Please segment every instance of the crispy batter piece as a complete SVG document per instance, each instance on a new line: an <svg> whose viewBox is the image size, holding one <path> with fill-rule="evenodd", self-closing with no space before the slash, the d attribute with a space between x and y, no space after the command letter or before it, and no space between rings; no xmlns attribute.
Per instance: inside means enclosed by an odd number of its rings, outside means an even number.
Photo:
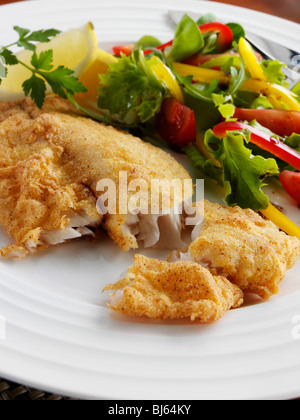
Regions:
<svg viewBox="0 0 300 420"><path fill-rule="evenodd" d="M136 255L134 259L134 265L130 267L125 278L117 283L106 286L105 290L114 290L109 307L115 311L132 316L143 316L153 319L168 319L189 318L194 321L206 323L218 320L230 309L239 307L243 302L243 294L240 289L221 276L213 276L209 270L193 262L178 262L172 263L150 259L141 255Z"/></svg>
<svg viewBox="0 0 300 420"><path fill-rule="evenodd" d="M258 214L250 210L244 210L239 207L229 207L224 205L214 204L205 199L204 206L204 221L199 231L198 237L190 246L188 251L191 260L208 266L220 275L224 275L244 291L254 293L265 299L279 292L279 285L285 276L287 271L293 267L300 255L300 241L295 237L291 237L280 231L272 222L265 220Z"/></svg>

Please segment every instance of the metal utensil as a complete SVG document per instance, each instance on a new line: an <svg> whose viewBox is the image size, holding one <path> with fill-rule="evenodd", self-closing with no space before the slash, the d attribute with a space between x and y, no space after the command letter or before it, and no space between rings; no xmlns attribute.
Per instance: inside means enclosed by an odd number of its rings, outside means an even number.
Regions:
<svg viewBox="0 0 300 420"><path fill-rule="evenodd" d="M261 54L263 58L271 60L278 60L285 63L287 67L282 69L287 78L287 80L292 86L300 80L300 53L288 48L273 41L267 39L259 35L246 31L246 38L255 49L255 50ZM174 10L167 12L172 22L177 25L180 21L186 12L180 11L175 11ZM187 14L196 20L199 18L199 14L192 12Z"/></svg>

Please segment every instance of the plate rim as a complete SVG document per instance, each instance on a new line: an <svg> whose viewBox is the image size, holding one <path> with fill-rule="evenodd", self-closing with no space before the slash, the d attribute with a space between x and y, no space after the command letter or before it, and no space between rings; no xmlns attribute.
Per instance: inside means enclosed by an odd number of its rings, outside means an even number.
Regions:
<svg viewBox="0 0 300 420"><path fill-rule="evenodd" d="M23 383L35 388L43 389L49 392L58 393L62 395L77 398L91 398L95 399L102 398L100 395L92 394L91 392L79 389L74 385L72 391L66 384L58 386L50 385L45 378L28 379L28 374L23 371L23 373L10 373L0 365L0 372L1 376L18 383ZM188 0L185 4L187 5L191 4L190 9L195 7L200 8L201 5L210 6L210 5L214 7L217 13L218 9L224 10L224 12L233 10L239 13L239 11L246 11L252 16L259 16L262 18L268 17L269 21L281 23L284 22L285 26L292 29L297 27L298 31L300 27L297 23L283 19L279 17L270 15L260 12L258 12L238 6L227 5L222 3L218 3L207 1ZM274 392L268 393L262 398L273 399L291 399L299 397L300 393L300 383L293 392L282 393L278 392L276 396ZM39 2L32 0L24 2L19 2L11 4L2 5L2 11L5 9L10 10L22 8L29 9L32 7L37 7ZM41 7L46 10L49 6L52 10L55 6L55 5L61 3L61 1L55 0L45 0ZM182 3L177 0L173 1L168 0L167 2L164 2L164 6L168 4L168 9L172 3L172 5L179 5ZM127 0L127 6L133 7L134 4L141 3L136 0ZM68 0L63 3L69 3L74 5L74 3L82 4L82 2ZM122 3L118 0L111 0L110 4L117 3ZM156 0L151 3L155 6L160 3ZM2 348L0 339L0 355ZM109 399L109 394L104 397ZM90 3L96 4L96 2L92 1Z"/></svg>

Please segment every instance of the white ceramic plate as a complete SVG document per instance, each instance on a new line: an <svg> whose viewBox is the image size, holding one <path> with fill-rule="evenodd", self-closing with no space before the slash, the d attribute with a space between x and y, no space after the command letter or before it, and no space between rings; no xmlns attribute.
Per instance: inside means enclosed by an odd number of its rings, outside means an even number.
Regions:
<svg viewBox="0 0 300 420"><path fill-rule="evenodd" d="M132 254L125 254L104 237L101 243L79 242L51 249L43 255L14 262L0 261L0 328L6 325L6 338L0 338L0 376L49 391L82 398L123 399L230 399L291 398L300 396L300 342L299 338L300 294L300 264L290 272L283 283L280 294L266 303L250 305L228 313L223 320L213 325L203 326L186 322L153 322L121 317L110 312L106 306L107 295L100 294L104 285L115 280L132 262ZM221 19L240 22L247 28L296 49L299 44L299 25L266 15L235 7L201 1L161 0L142 1L138 0L112 0L52 1L27 2L1 7L1 45L13 39L12 26L19 25L33 29L54 27L65 30L92 20L100 42L99 46L134 41L146 33L153 34L164 40L169 40L175 30L167 17L167 9L184 9L201 13L212 11ZM1 245L7 241L5 233L1 232Z"/></svg>

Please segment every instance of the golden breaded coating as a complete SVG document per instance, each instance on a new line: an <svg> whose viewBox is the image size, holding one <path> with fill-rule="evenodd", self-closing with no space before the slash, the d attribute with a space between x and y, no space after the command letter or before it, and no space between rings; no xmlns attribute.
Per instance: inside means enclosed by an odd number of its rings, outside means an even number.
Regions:
<svg viewBox="0 0 300 420"><path fill-rule="evenodd" d="M49 113L41 115L40 120L41 124L50 127L47 137L54 144L64 149L64 164L74 180L88 186L95 196L99 197L103 192L97 191L97 183L105 178L113 181L117 192L116 206L118 211L120 186L119 179L120 172L126 173L127 187L132 180L143 180L149 192L148 205L148 212L154 204L151 200L152 180L172 180L177 179L181 184L181 190L177 194L174 190L164 195L160 194L157 205L163 205L162 200L166 197L168 202L166 207L171 208L192 196L192 192L184 188L184 180L189 180L191 175L170 155L162 150L147 143L138 138L109 126L104 125L87 118L75 118L66 114ZM131 234L130 229L126 229L126 223L127 215L117 211L117 214L106 214L104 221L104 226L111 238L122 248L126 251L132 248L138 248L138 243L135 235ZM127 196L128 202L134 193L127 190Z"/></svg>
<svg viewBox="0 0 300 420"><path fill-rule="evenodd" d="M293 267L300 255L300 242L297 238L289 236L279 230L272 222L265 220L258 214L250 210L244 210L239 207L230 207L211 203L205 199L204 206L204 221L200 229L198 237L189 247L189 255L193 261L206 264L211 268L216 269L217 273L225 276L244 291L254 293L265 299L279 292L279 285L285 276L287 270Z"/></svg>
<svg viewBox="0 0 300 420"><path fill-rule="evenodd" d="M60 169L55 167L53 151L45 148L44 151L10 167L0 169L0 223L15 240L17 245L5 247L0 251L2 257L24 257L29 251L34 253L38 250L45 249L50 243L50 237L46 241L47 232L65 230L68 226L74 213L87 215L93 222L98 223L102 220L97 212L95 199L86 187L75 184L63 185L60 181Z"/></svg>
<svg viewBox="0 0 300 420"><path fill-rule="evenodd" d="M132 229L127 223L127 214L118 214L119 194L119 171L126 173L128 185L131 180L143 179L149 188L152 179L179 179L183 191L183 181L191 178L186 170L167 153L127 133L94 121L83 116L66 101L55 97L48 97L42 109L38 109L29 98L16 102L0 102L0 173L1 183L0 188L3 196L0 200L0 222L15 239L17 247L30 248L27 238L33 238L34 242L41 248L43 244L39 240L39 234L68 227L68 222L74 224L68 214L69 209L83 217L80 221L80 228L100 224L103 218L96 212L96 201L103 192L97 190L97 183L105 178L112 181L116 184L117 200L117 214L106 214L104 225L112 239L125 250L138 247L137 237L131 231L137 231L136 222ZM182 194L173 193L170 198L170 208L185 198ZM149 208L151 203L151 195L149 194ZM71 236L76 234L70 231ZM7 247L3 254L7 253Z"/></svg>
<svg viewBox="0 0 300 420"><path fill-rule="evenodd" d="M115 311L132 316L143 316L153 319L175 319L188 317L193 321L206 323L218 320L230 309L239 307L243 302L243 294L240 289L221 276L213 276L209 270L193 262L180 262L170 263L165 261L161 262L141 255L136 255L134 259L134 265L129 268L126 278L114 284L106 286L105 290L114 290L109 307Z"/></svg>

